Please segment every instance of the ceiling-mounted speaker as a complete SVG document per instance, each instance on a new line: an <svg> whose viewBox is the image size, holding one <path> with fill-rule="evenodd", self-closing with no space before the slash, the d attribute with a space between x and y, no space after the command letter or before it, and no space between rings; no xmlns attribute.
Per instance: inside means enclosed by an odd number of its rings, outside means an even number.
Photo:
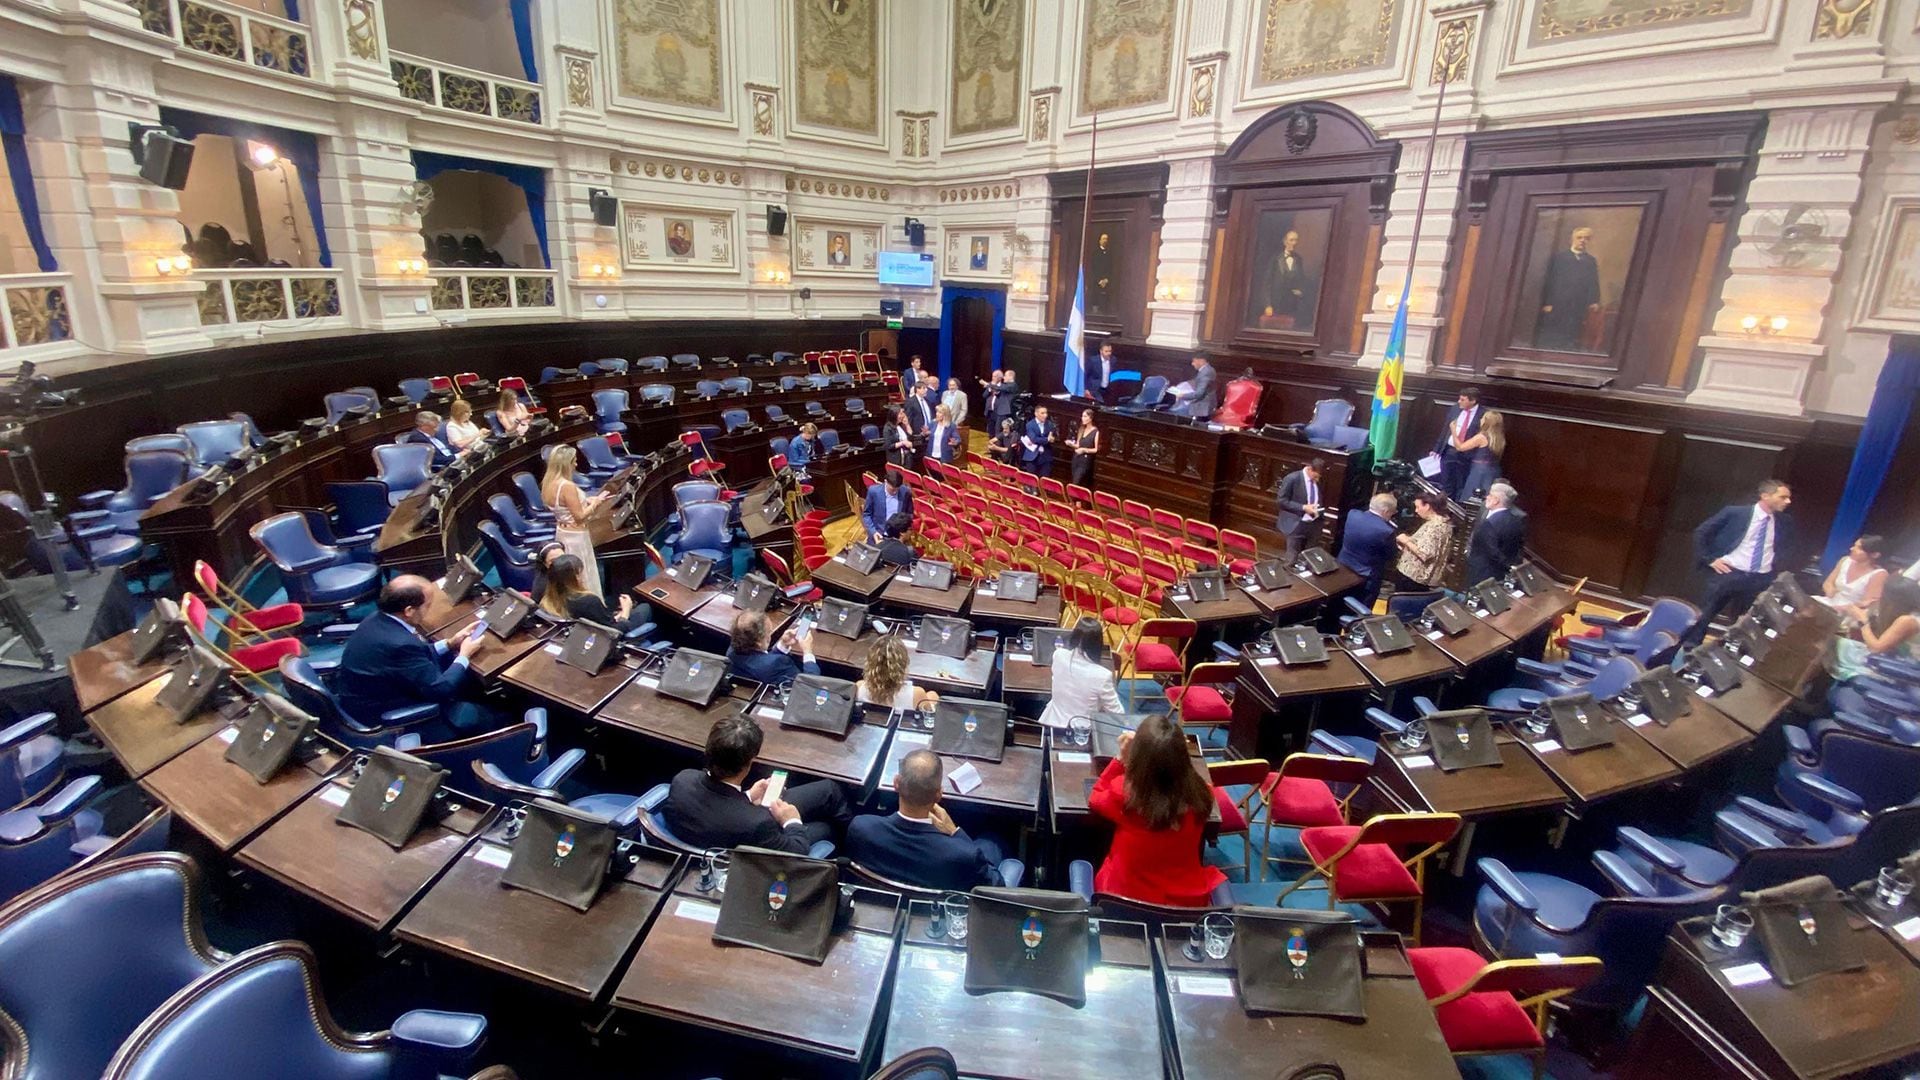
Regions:
<svg viewBox="0 0 1920 1080"><path fill-rule="evenodd" d="M770 236L784 236L786 228L788 215L786 210L778 206L768 205L766 209L767 213L767 231Z"/></svg>
<svg viewBox="0 0 1920 1080"><path fill-rule="evenodd" d="M129 148L143 179L162 187L177 190L185 189L195 149L193 142L179 138L175 130L155 125L129 123Z"/></svg>
<svg viewBox="0 0 1920 1080"><path fill-rule="evenodd" d="M605 189L590 188L588 194L593 215L596 225L606 227L614 226L617 222L618 200Z"/></svg>
<svg viewBox="0 0 1920 1080"><path fill-rule="evenodd" d="M925 225L917 219L909 217L905 221L905 232L910 246L917 248L925 246Z"/></svg>

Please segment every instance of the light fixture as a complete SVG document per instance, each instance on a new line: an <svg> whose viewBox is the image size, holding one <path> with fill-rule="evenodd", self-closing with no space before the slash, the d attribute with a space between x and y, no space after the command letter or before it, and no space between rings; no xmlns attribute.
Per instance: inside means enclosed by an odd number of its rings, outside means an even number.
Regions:
<svg viewBox="0 0 1920 1080"><path fill-rule="evenodd" d="M1033 284L1031 280L1023 277L1014 281L1011 287L1012 292L1019 295L1027 295L1033 293Z"/></svg>
<svg viewBox="0 0 1920 1080"><path fill-rule="evenodd" d="M1760 319L1757 315L1749 314L1742 318L1740 324L1742 329L1748 333L1754 333L1758 328Z"/></svg>
<svg viewBox="0 0 1920 1080"><path fill-rule="evenodd" d="M1177 301L1180 297L1180 290L1177 284L1168 283L1157 287L1155 293L1155 301Z"/></svg>
<svg viewBox="0 0 1920 1080"><path fill-rule="evenodd" d="M590 278L610 279L619 276L619 266L606 262L592 262L584 266L585 275Z"/></svg>
<svg viewBox="0 0 1920 1080"><path fill-rule="evenodd" d="M1775 334L1783 333L1787 329L1789 322L1785 316L1776 315L1771 318L1769 324L1771 332Z"/></svg>
<svg viewBox="0 0 1920 1080"><path fill-rule="evenodd" d="M416 275L423 274L427 268L424 260L420 258L401 258L396 261L396 271L403 275Z"/></svg>
<svg viewBox="0 0 1920 1080"><path fill-rule="evenodd" d="M1762 336L1770 336L1782 334L1787 330L1790 324L1788 317L1781 315L1762 316L1757 314L1747 314L1740 319L1740 327L1747 335Z"/></svg>
<svg viewBox="0 0 1920 1080"><path fill-rule="evenodd" d="M176 256L164 256L156 258L154 263L156 272L163 276L171 276L188 273L193 269L192 259L185 254Z"/></svg>
<svg viewBox="0 0 1920 1080"><path fill-rule="evenodd" d="M776 266L767 268L765 272L766 279L769 283L778 284L785 284L790 280L788 272L784 269Z"/></svg>
<svg viewBox="0 0 1920 1080"><path fill-rule="evenodd" d="M257 170L263 170L275 167L282 159L278 149L270 144L258 141L248 141L247 146L247 155L250 165Z"/></svg>

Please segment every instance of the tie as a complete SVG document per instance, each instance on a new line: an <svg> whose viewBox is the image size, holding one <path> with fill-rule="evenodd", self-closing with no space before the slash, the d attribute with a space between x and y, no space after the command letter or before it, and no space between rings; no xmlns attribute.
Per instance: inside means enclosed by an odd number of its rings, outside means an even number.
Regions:
<svg viewBox="0 0 1920 1080"><path fill-rule="evenodd" d="M1750 571L1762 574L1765 570L1765 554L1771 522L1771 515L1763 514L1758 529Z"/></svg>
<svg viewBox="0 0 1920 1080"><path fill-rule="evenodd" d="M1466 432L1471 415L1471 411L1462 411L1457 422L1455 437L1456 441L1463 441L1466 437Z"/></svg>

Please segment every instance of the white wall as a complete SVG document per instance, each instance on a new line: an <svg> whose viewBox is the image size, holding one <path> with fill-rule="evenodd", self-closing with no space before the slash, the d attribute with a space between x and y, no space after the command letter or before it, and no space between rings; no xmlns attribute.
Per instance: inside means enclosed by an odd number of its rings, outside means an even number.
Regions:
<svg viewBox="0 0 1920 1080"><path fill-rule="evenodd" d="M401 4L390 5L387 27L391 49L515 79L525 78L507 0L406 0ZM589 0L561 0L561 2L586 4Z"/></svg>
<svg viewBox="0 0 1920 1080"><path fill-rule="evenodd" d="M470 232L479 235L484 246L497 250L508 264L526 268L542 268L541 254L523 191L502 177L474 172L450 171L441 173L432 180L436 198L423 219L423 231L429 239L441 233L451 233L457 241Z"/></svg>
<svg viewBox="0 0 1920 1080"><path fill-rule="evenodd" d="M15 196L5 156L0 154L0 274L38 273L39 267L25 228Z"/></svg>

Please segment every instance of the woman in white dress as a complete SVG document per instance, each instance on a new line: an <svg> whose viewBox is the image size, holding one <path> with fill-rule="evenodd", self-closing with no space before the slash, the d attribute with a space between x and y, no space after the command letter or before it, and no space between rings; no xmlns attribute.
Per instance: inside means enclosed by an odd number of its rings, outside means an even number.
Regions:
<svg viewBox="0 0 1920 1080"><path fill-rule="evenodd" d="M451 405L449 418L445 430L446 438L457 450L464 451L481 441L483 434L479 426L472 421L472 405L464 400L455 400Z"/></svg>
<svg viewBox="0 0 1920 1080"><path fill-rule="evenodd" d="M1838 562L1825 580L1819 600L1846 615L1850 608L1869 608L1879 600L1887 579L1887 572L1882 565L1885 544L1879 535L1867 535L1859 538Z"/></svg>
<svg viewBox="0 0 1920 1080"><path fill-rule="evenodd" d="M1042 724L1053 727L1065 727L1073 717L1125 712L1116 691L1114 672L1103 664L1100 659L1104 648L1104 627L1097 618L1081 618L1064 644L1054 652L1051 661L1051 696L1040 719Z"/></svg>
<svg viewBox="0 0 1920 1080"><path fill-rule="evenodd" d="M586 519L608 496L604 493L586 498L573 480L577 452L571 444L555 447L550 455L541 485L542 499L555 513L555 538L569 553L579 557L583 565L582 581L586 591L596 596L604 596L599 569L591 538L585 526Z"/></svg>
<svg viewBox="0 0 1920 1080"><path fill-rule="evenodd" d="M861 679L856 682L856 700L863 703L885 704L897 710L906 711L937 703L939 694L916 687L907 677L910 659L906 647L897 635L888 634L881 637L870 650Z"/></svg>

